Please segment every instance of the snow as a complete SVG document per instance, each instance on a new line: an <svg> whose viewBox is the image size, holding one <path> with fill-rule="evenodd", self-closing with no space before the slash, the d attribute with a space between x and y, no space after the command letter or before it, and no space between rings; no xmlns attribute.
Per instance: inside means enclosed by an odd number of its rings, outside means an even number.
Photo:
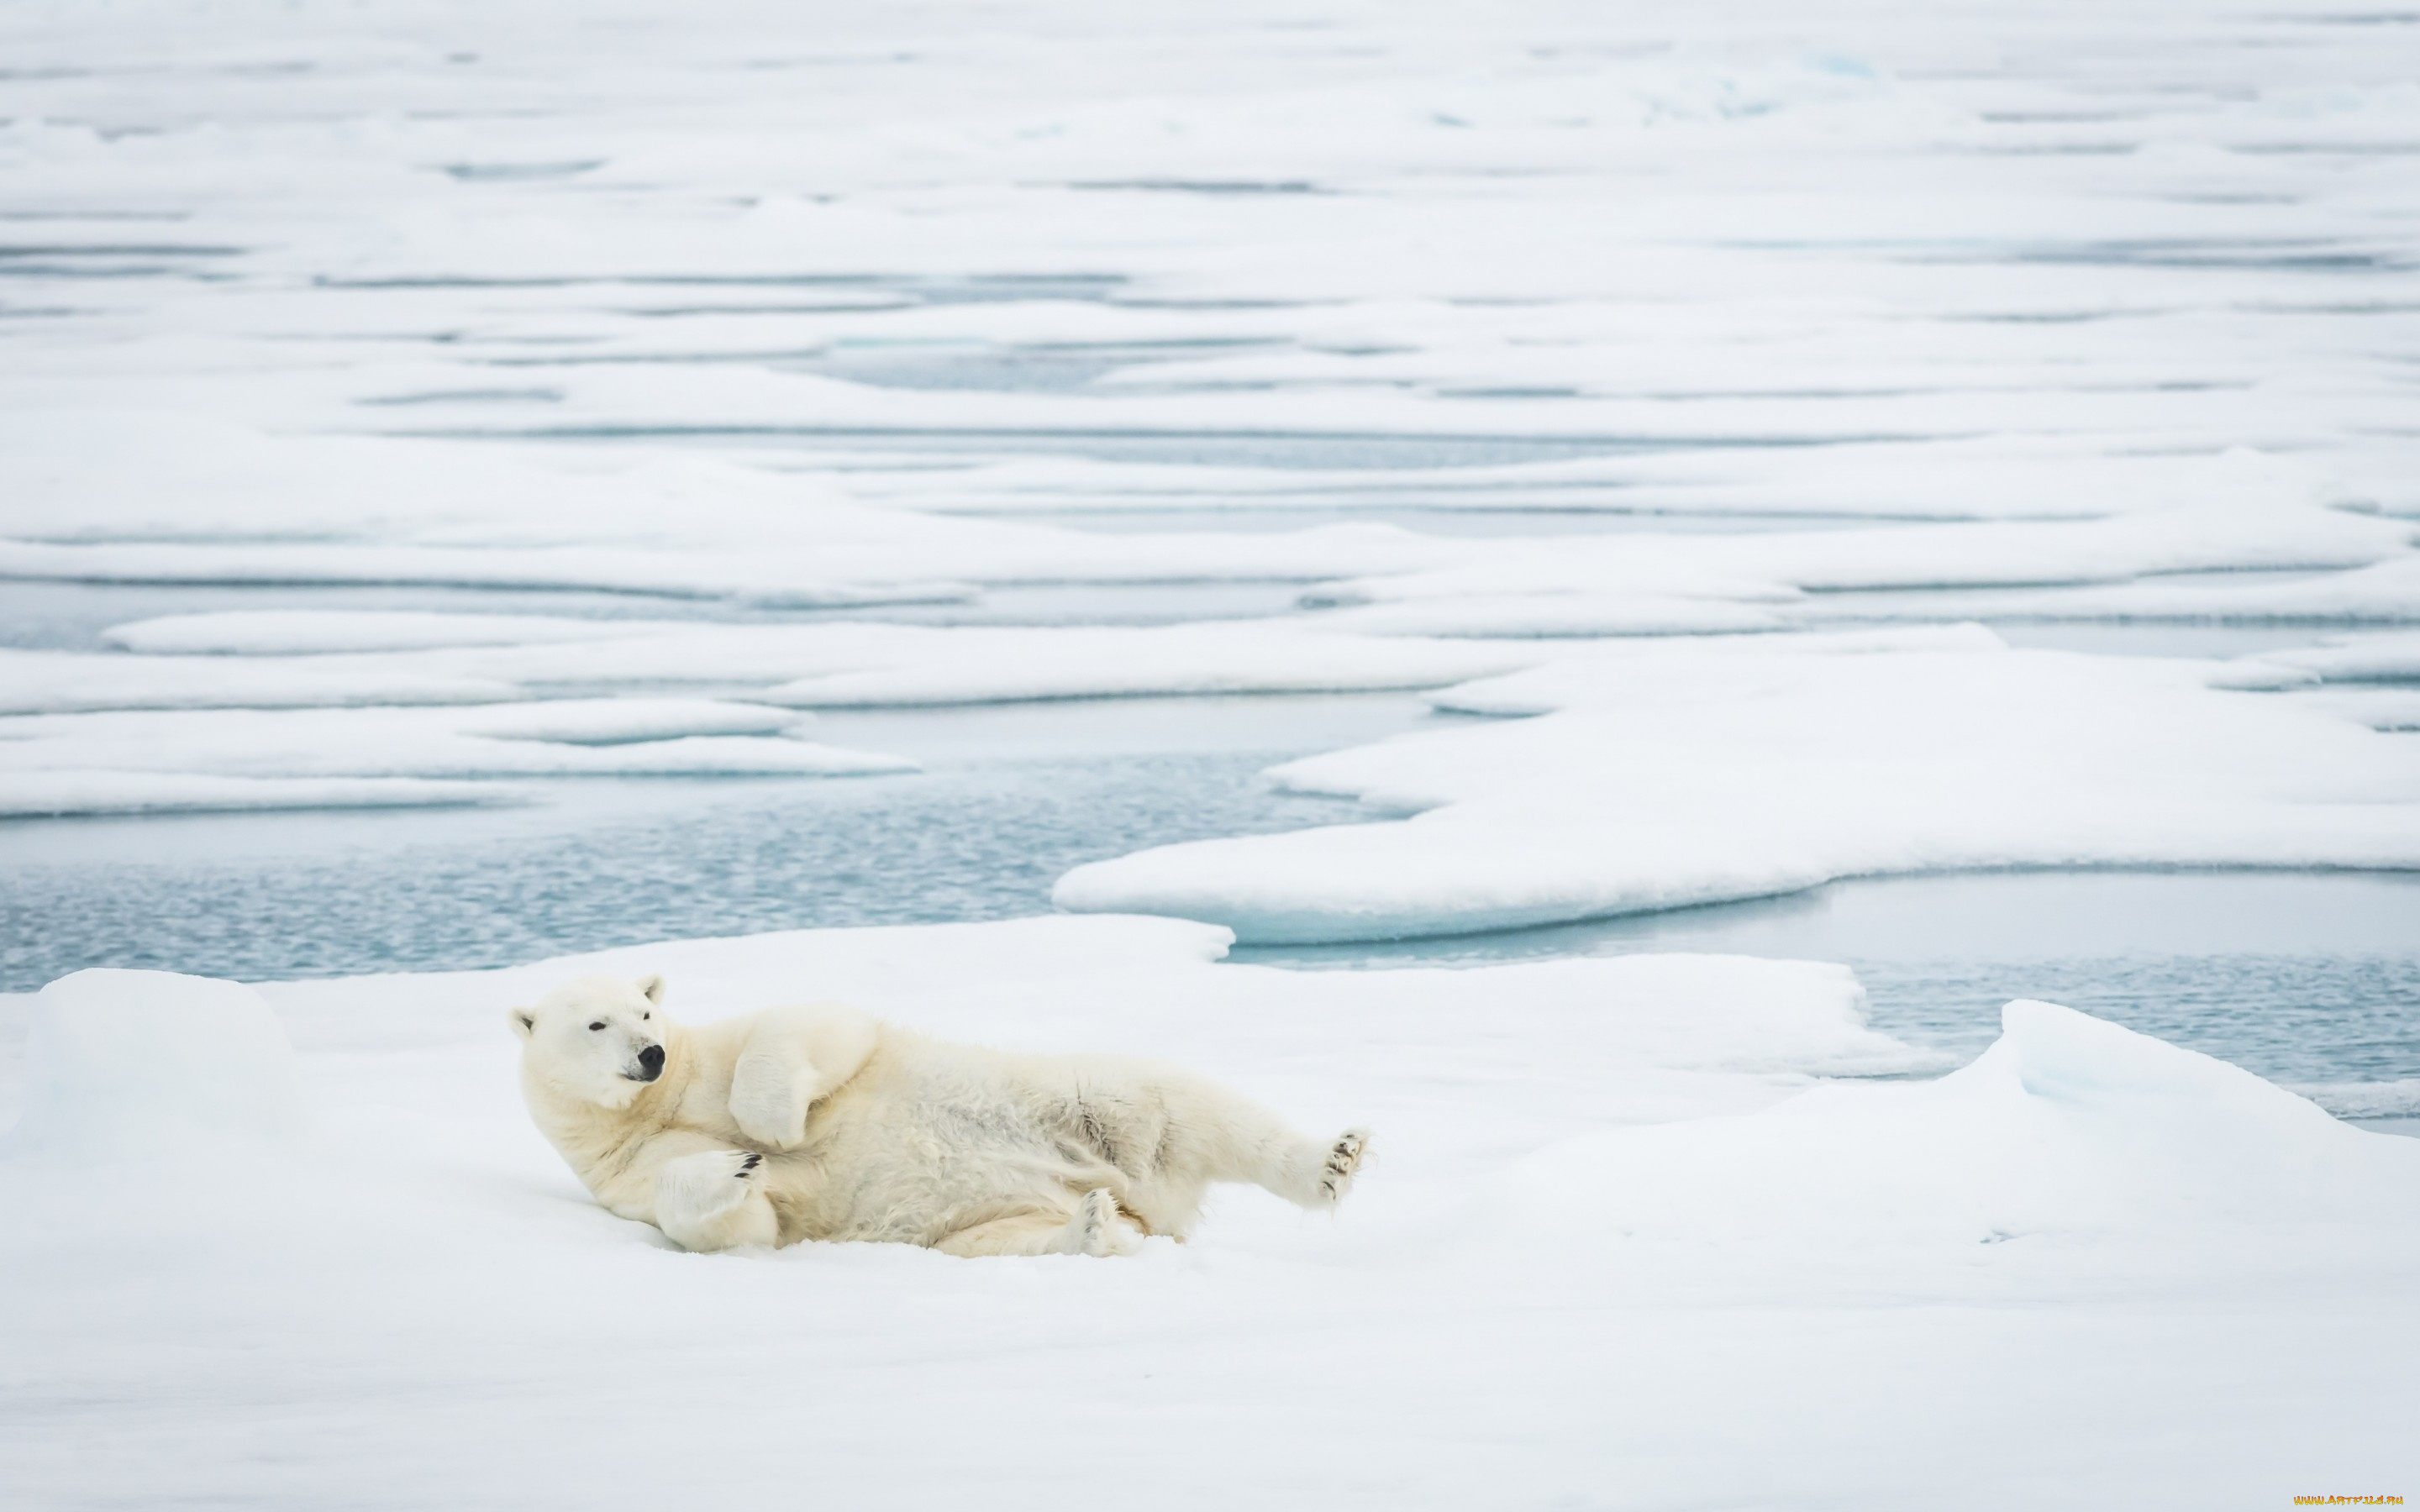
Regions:
<svg viewBox="0 0 2420 1512"><path fill-rule="evenodd" d="M1349 795L1412 819L1172 845L1075 869L1053 894L1071 910L1167 913L1221 922L1255 943L1375 939L1522 926L1794 891L1842 876L2034 865L2420 867L2420 774L2395 740L2303 703L2210 687L2215 665L2010 649L1981 629L1615 643L1435 696L1440 707L1518 718L1409 735L1276 767L1274 779L1295 790Z"/></svg>
<svg viewBox="0 0 2420 1512"><path fill-rule="evenodd" d="M1976 1061L1930 1084L1829 1084L1754 1115L1607 1132L1559 1143L1522 1162L1515 1176L1517 1198L1574 1215L1573 1228L1652 1242L1704 1244L1711 1237L1854 1252L2084 1238L2210 1240L2224 1232L2235 1264L2276 1244L2283 1227L2301 1247L2326 1231L2335 1244L2391 1244L2417 1220L2408 1210L2381 1214L2380 1198L2420 1179L2420 1147L2364 1135L2299 1097L2236 1068L2052 1004L2020 1000L2005 1006L2002 1037Z"/></svg>
<svg viewBox="0 0 2420 1512"><path fill-rule="evenodd" d="M238 987L146 973L85 973L4 1010L109 1027L71 1064L38 1037L26 1074L95 1121L127 1118L133 1077L254 1094L275 1082L273 1006L317 1127L263 1146L255 1131L144 1132L102 1165L82 1148L0 1159L0 1272L11 1279L4 1434L15 1495L39 1505L214 1497L260 1504L644 1504L811 1484L823 1497L924 1502L962 1493L973 1465L1002 1505L1058 1504L1075 1487L1147 1485L1169 1506L1549 1504L1617 1482L1639 1504L1913 1504L1949 1485L1987 1506L2036 1506L2077 1483L2215 1506L2275 1503L2313 1480L2387 1484L2400 1471L2420 1143L2358 1132L2242 1072L2044 1004L2012 1004L1998 1045L1940 1082L1828 1080L1925 1070L1929 1060L1864 1028L1855 981L1838 966L1702 956L1641 956L1460 970L1303 972L1219 964L1221 931L1169 919L1055 918L981 926L825 932L671 944L489 973ZM1335 1220L1308 1221L1256 1193L1230 1196L1187 1246L1156 1243L1139 1260L968 1262L890 1245L690 1257L592 1205L520 1112L502 1012L570 973L667 971L673 1010L695 1021L805 993L845 998L939 1033L1019 1047L1079 1045L1163 1054L1229 1079L1315 1128L1367 1118L1379 1155Z"/></svg>
<svg viewBox="0 0 2420 1512"><path fill-rule="evenodd" d="M2324 710L2381 732L2407 732L2420 730L2420 689L2397 688L2394 689L2359 689L2302 694L2296 702Z"/></svg>

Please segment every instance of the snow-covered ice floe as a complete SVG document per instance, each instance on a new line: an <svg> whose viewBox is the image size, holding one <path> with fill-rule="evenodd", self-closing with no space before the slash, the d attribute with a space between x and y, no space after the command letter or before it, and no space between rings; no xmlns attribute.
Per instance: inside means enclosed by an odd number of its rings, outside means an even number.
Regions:
<svg viewBox="0 0 2420 1512"><path fill-rule="evenodd" d="M152 973L84 972L0 1010L32 1027L21 1121L0 1148L0 1277L9 1288L0 1429L14 1497L41 1506L205 1497L258 1504L665 1504L704 1493L920 1503L962 1492L974 1466L997 1504L1058 1504L1071 1487L1145 1484L1168 1506L1538 1506L1618 1488L1635 1504L1906 1504L1970 1486L1985 1506L2053 1505L2077 1483L2200 1507L2276 1501L2314 1478L2390 1475L2420 1329L2420 1142L2365 1134L2236 1069L2043 1003L2011 1003L1999 1043L1954 1074L1865 1026L1856 981L1837 965L1701 956L1633 956L1481 968L1309 973L1219 964L1224 931L1170 919L1056 918L993 925L810 933L661 945L491 973L240 986ZM804 995L844 998L937 1032L1010 1046L1148 1052L1207 1070L1309 1122L1368 1119L1379 1155L1333 1223L1239 1192L1183 1248L1157 1241L1136 1261L965 1261L891 1245L690 1257L594 1206L524 1118L502 1013L570 973L666 971L674 1011L697 1020Z"/></svg>
<svg viewBox="0 0 2420 1512"><path fill-rule="evenodd" d="M246 811L280 810L432 808L510 803L514 795L486 781L371 778L242 777L186 772L124 771L79 767L70 769L17 771L0 775L0 817L23 818L79 815Z"/></svg>
<svg viewBox="0 0 2420 1512"><path fill-rule="evenodd" d="M1520 717L1414 735L1281 765L1272 775L1289 788L1357 797L1413 819L1175 845L1076 869L1059 882L1055 900L1070 909L1174 914L1229 924L1247 941L1373 939L1497 929L1787 892L1847 875L2053 865L2420 867L2420 775L2395 739L2319 709L2223 687L2224 665L2016 650L1972 627L1609 645L1435 696L1443 708Z"/></svg>
<svg viewBox="0 0 2420 1512"><path fill-rule="evenodd" d="M1356 635L1287 623L1218 622L1143 626L950 627L888 624L725 624L365 611L239 611L139 621L107 632L135 655L0 650L0 810L56 813L178 806L171 779L225 777L495 779L585 775L840 776L914 770L909 760L814 743L811 709L1115 697L1430 689L1526 664L1526 656L1473 642ZM141 804L124 802L139 771L163 778ZM299 804L326 804L338 790L296 790ZM665 688L711 688L723 697L664 697ZM97 779L87 789L62 780L75 774Z"/></svg>
<svg viewBox="0 0 2420 1512"><path fill-rule="evenodd" d="M27 814L240 808L378 806L458 802L478 794L473 779L571 776L854 776L915 770L911 761L811 743L789 735L800 716L779 708L704 700L562 700L535 702L407 708L161 710L0 717L0 813Z"/></svg>
<svg viewBox="0 0 2420 1512"><path fill-rule="evenodd" d="M251 706L260 669L349 668L368 681L520 697L528 687L613 687L670 684L744 686L752 696L794 707L979 702L1141 695L1311 692L1429 688L1528 664L1532 656L1500 648L1411 638L1358 636L1303 621L1208 621L1162 625L937 626L854 621L801 624L595 621L539 616L253 611L169 617L114 626L106 634L127 645L185 656L120 657L23 654L89 665L177 667L183 699L199 706L216 687L222 706ZM51 674L52 660L27 659L23 678L39 691ZM380 640L383 648L335 656L334 648Z"/></svg>
<svg viewBox="0 0 2420 1512"><path fill-rule="evenodd" d="M2326 682L2420 682L2420 631L2338 637L2318 646L2266 654L2259 660L2294 669Z"/></svg>
<svg viewBox="0 0 2420 1512"><path fill-rule="evenodd" d="M451 675L417 668L364 666L351 658L189 660L0 648L0 712L8 715L163 708L264 708L488 702L516 696L513 685L496 680Z"/></svg>

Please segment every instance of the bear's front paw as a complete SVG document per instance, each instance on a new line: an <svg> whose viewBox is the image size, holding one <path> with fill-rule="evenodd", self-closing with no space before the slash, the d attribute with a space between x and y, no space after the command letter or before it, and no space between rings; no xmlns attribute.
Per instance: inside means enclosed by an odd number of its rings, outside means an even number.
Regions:
<svg viewBox="0 0 2420 1512"><path fill-rule="evenodd" d="M669 1230L692 1228L725 1214L743 1204L760 1184L763 1156L755 1151L712 1150L670 1161L659 1172L656 1183L659 1225Z"/></svg>
<svg viewBox="0 0 2420 1512"><path fill-rule="evenodd" d="M1363 1160L1369 1140L1368 1131L1356 1129L1346 1132L1339 1137L1329 1150L1323 1165L1318 1185L1321 1200L1327 1205L1337 1204L1348 1192Z"/></svg>

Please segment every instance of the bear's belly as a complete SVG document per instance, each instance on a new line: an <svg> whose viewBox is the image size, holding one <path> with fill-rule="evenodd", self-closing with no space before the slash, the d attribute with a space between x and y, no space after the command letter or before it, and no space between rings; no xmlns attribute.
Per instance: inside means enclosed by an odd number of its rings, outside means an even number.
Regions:
<svg viewBox="0 0 2420 1512"><path fill-rule="evenodd" d="M871 1087L845 1088L810 1119L807 1144L776 1163L811 1162L815 1173L812 1191L799 1191L783 1218L783 1240L809 1239L929 1243L976 1224L1023 1211L1071 1211L1076 1196L1094 1187L1122 1185L1121 1172L1057 1127L1047 1104L1013 1088L888 1076Z"/></svg>

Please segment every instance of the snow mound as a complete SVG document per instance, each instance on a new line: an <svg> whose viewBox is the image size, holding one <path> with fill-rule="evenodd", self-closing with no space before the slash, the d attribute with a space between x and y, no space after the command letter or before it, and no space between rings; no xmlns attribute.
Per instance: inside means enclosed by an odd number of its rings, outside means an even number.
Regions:
<svg viewBox="0 0 2420 1512"><path fill-rule="evenodd" d="M279 1141L300 1133L306 1121L294 1052L273 1013L256 991L240 983L160 971L93 968L52 981L37 996L27 1041L24 1113L0 1142L0 1151L108 1159L163 1154L225 1138Z"/></svg>
<svg viewBox="0 0 2420 1512"><path fill-rule="evenodd" d="M1589 1134L1542 1150L1517 1167L1512 1187L1525 1206L1577 1214L1582 1227L1637 1239L1718 1243L1762 1238L1817 1249L1991 1244L2034 1236L2122 1240L2227 1233L2230 1245L2305 1242L2313 1228L2359 1230L2373 1243L2407 1242L2420 1223L2420 1143L2368 1134L2339 1122L2313 1103L2240 1069L2054 1004L2018 999L2003 1009L2003 1036L1972 1064L1932 1084L1830 1084L1758 1113Z"/></svg>

